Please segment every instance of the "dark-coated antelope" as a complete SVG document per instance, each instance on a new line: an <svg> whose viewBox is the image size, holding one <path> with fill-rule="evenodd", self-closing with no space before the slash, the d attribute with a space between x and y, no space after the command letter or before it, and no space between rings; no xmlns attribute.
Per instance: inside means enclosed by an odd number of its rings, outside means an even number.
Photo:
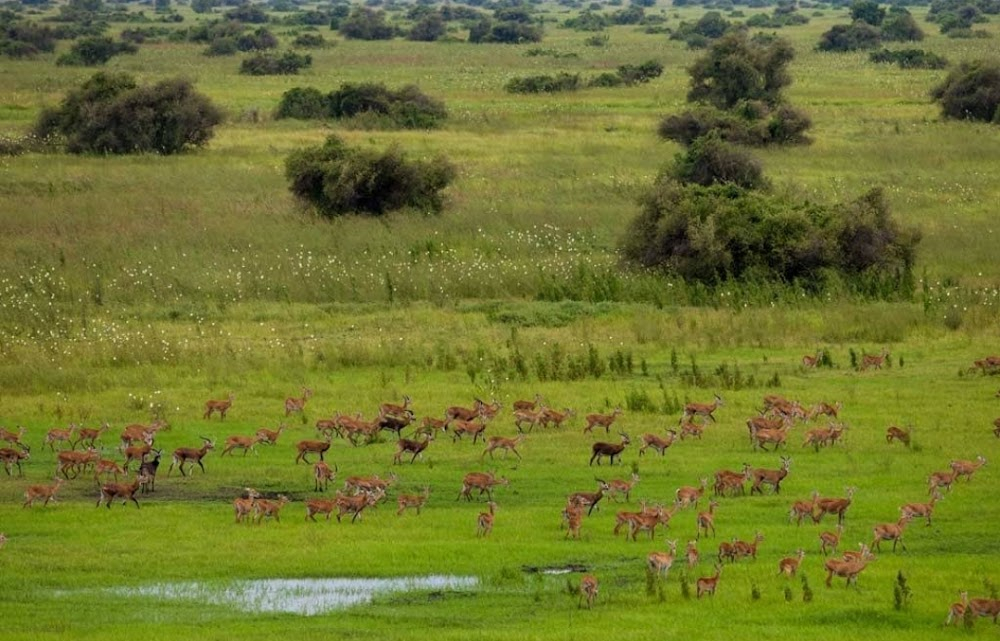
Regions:
<svg viewBox="0 0 1000 641"><path fill-rule="evenodd" d="M613 465L615 457L619 457L619 463L621 463L620 456L626 446L630 444L630 440L627 434L620 432L621 440L618 444L602 442L596 442L592 444L592 454L589 464L593 465L595 458L600 466L602 457L609 457L609 464Z"/></svg>
<svg viewBox="0 0 1000 641"><path fill-rule="evenodd" d="M205 404L205 410L203 416L204 419L210 419L213 413L219 413L220 420L224 420L228 411L231 407L235 397L231 392L225 400L208 400Z"/></svg>
<svg viewBox="0 0 1000 641"><path fill-rule="evenodd" d="M568 496L568 503L575 504L588 508L588 517L596 507L605 494L610 491L610 487L608 483L600 479L596 479L600 485L596 492L576 492Z"/></svg>
<svg viewBox="0 0 1000 641"><path fill-rule="evenodd" d="M214 450L214 442L204 437L199 437L203 440L203 444L201 448L178 448L173 452L171 465L168 469L168 477L176 464L183 477L187 475L184 469L184 463L197 463L205 474L205 469L203 463L203 459L209 451Z"/></svg>
<svg viewBox="0 0 1000 641"><path fill-rule="evenodd" d="M906 447L910 447L911 437L911 430L902 428L897 426L889 426L886 431L886 441L889 445L895 440L902 442Z"/></svg>
<svg viewBox="0 0 1000 641"><path fill-rule="evenodd" d="M400 464L403 454L413 454L409 463L413 464L418 456L422 458L424 452L433 438L433 434L426 437L422 441L418 441L409 439L398 439L397 444L396 451L393 462L395 464Z"/></svg>
<svg viewBox="0 0 1000 641"><path fill-rule="evenodd" d="M141 484L142 493L150 493L155 491L155 479L160 464L161 456L161 451L153 449L154 456L151 460L142 462L139 467L138 474L145 477L146 481Z"/></svg>

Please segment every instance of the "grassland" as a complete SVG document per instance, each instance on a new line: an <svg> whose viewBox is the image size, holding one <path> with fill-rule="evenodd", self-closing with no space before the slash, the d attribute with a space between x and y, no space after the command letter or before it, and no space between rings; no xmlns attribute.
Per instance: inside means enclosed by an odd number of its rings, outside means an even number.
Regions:
<svg viewBox="0 0 1000 641"><path fill-rule="evenodd" d="M926 93L945 73L876 67L861 54L818 54L812 44L847 11L825 9L806 26L782 30L796 45L789 99L814 118L814 144L760 153L777 186L823 202L850 199L871 186L884 186L897 216L922 230L917 300L897 303L804 299L786 288L704 292L618 270L615 247L640 191L678 149L653 135L659 117L683 107L687 66L697 54L663 36L613 27L607 48L584 46L585 35L549 25L542 47L577 57L525 56L528 46L339 41L299 77L244 78L234 58L206 58L196 44L152 44L109 65L147 80L182 73L228 112L230 118L204 150L177 157L100 158L34 154L0 159L0 426L25 425L32 448L25 479L0 477L0 529L10 540L0 552L0 638L86 639L128 635L153 639L312 638L586 639L760 636L808 639L988 637L996 633L986 621L970 632L941 630L947 606L962 588L979 597L996 589L997 441L990 432L999 381L967 372L973 360L997 351L1000 272L993 247L1000 149L990 126L940 120ZM443 215L319 221L296 207L282 178L282 161L290 150L322 140L332 128L268 118L283 91L294 86L334 87L358 80L416 83L450 107L449 125L435 132L336 131L354 144L398 142L415 155L443 152L462 169ZM807 402L843 401L844 443L818 452L800 447L801 426L792 434L792 469L781 494L721 500L718 536L700 544L706 558L722 540L765 533L759 560L726 567L714 600L684 599L677 567L666 581L647 583L644 556L664 540L630 542L611 534L617 505L607 504L584 522L582 541L566 540L558 522L566 493L595 488L594 475L626 478L635 464L642 479L633 497L668 502L676 489L722 468L777 467L778 455L750 451L744 424L770 392ZM439 438L416 464L392 466L393 439L358 448L336 440L330 454L340 475L399 473L398 491L433 490L425 512L396 517L390 502L355 523L304 523L302 499L314 495L309 467L294 464L294 441L313 436L312 422L335 412L372 414L380 402L411 395L418 417L494 396L507 406L487 433L512 435L511 402L537 394L578 414L567 428L530 434L522 460L481 461L482 446ZM306 385L315 391L303 420L255 457L207 455L205 474L163 476L142 505L96 510L97 488L89 477L67 482L54 506L21 509L24 486L52 478L55 457L40 446L45 430L72 422L121 426L163 415L173 425L158 441L164 452L283 422L282 400ZM926 474L980 454L992 463L941 501L932 526L910 525L905 553L882 552L853 589L825 586L816 533L833 525L788 525L787 507L815 489L834 497L850 484L860 488L846 519L845 548L870 539L873 524L895 520L901 503L926 500ZM474 589L381 596L370 605L317 617L242 611L201 599L233 579L408 576L433 573L478 577ZM710 400L717 392L726 400L702 441L680 442L664 456L639 456L633 444L615 470L587 466L593 436L581 434L581 414L623 406L621 428L633 436L676 426L682 402ZM17 134L91 71L53 65L54 57L4 62L0 77L0 133ZM665 76L646 86L539 97L510 96L501 87L512 76L565 71L587 75L652 58L665 63ZM462 474L479 468L506 475L493 536L477 541L474 518L484 505L455 501ZM292 497L279 524L233 525L231 500L246 486ZM603 581L595 610L580 610L568 588L580 575L540 575L523 568L584 564ZM995 40L948 40L923 21L928 37L920 46L955 60L989 55ZM127 591L169 582L198 582L207 587L190 599L158 600ZM804 603L802 583L777 577L777 560L801 547L812 600ZM849 355L890 349L894 366L879 372L856 373ZM201 419L203 402L233 392L237 398L226 422ZM666 536L684 542L695 535L693 510L677 513ZM884 443L889 424L915 426L913 448ZM802 371L800 357L827 348L835 367ZM901 609L894 608L893 586L902 571L913 593ZM670 27L700 11L663 8ZM707 559L687 579L710 574Z"/></svg>

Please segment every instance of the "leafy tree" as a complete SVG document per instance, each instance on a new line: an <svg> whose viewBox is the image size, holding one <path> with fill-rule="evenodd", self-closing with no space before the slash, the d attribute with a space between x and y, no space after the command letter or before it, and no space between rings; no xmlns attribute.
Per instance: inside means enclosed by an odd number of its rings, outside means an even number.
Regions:
<svg viewBox="0 0 1000 641"><path fill-rule="evenodd" d="M365 7L356 7L347 17L340 21L339 30L340 34L346 38L360 40L387 40L394 38L395 30L386 21L386 15L384 11L378 11Z"/></svg>
<svg viewBox="0 0 1000 641"><path fill-rule="evenodd" d="M244 3L224 13L227 19L252 24L261 24L269 22L269 18L265 10L256 4Z"/></svg>
<svg viewBox="0 0 1000 641"><path fill-rule="evenodd" d="M689 145L702 136L714 132L724 141L746 146L764 146L778 144L807 144L811 140L804 134L812 125L807 115L786 104L773 107L761 102L743 102L731 110L722 110L706 105L664 118L657 129L661 137L678 142L684 145Z"/></svg>
<svg viewBox="0 0 1000 641"><path fill-rule="evenodd" d="M869 58L874 63L894 63L905 69L942 69L948 66L947 59L937 54L920 49L906 49L893 51L883 48L881 51L870 53Z"/></svg>
<svg viewBox="0 0 1000 641"><path fill-rule="evenodd" d="M772 105L781 101L781 90L792 81L786 67L795 55L789 41L780 38L760 36L750 37L743 31L728 33L714 43L707 54L697 60L689 69L691 77L688 100L705 102L726 110L745 100L763 101Z"/></svg>
<svg viewBox="0 0 1000 641"><path fill-rule="evenodd" d="M820 41L817 47L820 51L835 52L841 52L875 48L881 45L882 40L881 31L876 27L862 21L858 21L848 25L835 25L829 30L821 35Z"/></svg>
<svg viewBox="0 0 1000 641"><path fill-rule="evenodd" d="M221 0L191 0L191 6L192 10L199 14L211 12L213 8L221 5Z"/></svg>
<svg viewBox="0 0 1000 641"><path fill-rule="evenodd" d="M408 40L429 42L437 40L445 34L446 29L444 20L439 12L431 12L422 17L411 29L407 36Z"/></svg>
<svg viewBox="0 0 1000 641"><path fill-rule="evenodd" d="M940 103L943 115L950 118L978 120L1000 124L1000 62L987 60L964 61L950 72L943 82L932 90L931 95L934 100Z"/></svg>
<svg viewBox="0 0 1000 641"><path fill-rule="evenodd" d="M172 154L206 144L213 134L215 125L221 122L222 114L205 96L196 92L187 80L169 79L150 86L140 86L127 74L98 73L67 95L60 106L43 110L34 128L35 135L42 139L52 137L64 140L69 153L91 153L124 154L150 152L164 154Z"/></svg>
<svg viewBox="0 0 1000 641"><path fill-rule="evenodd" d="M853 22L861 21L873 26L877 27L881 25L885 17L886 13L885 9L880 7L874 0L856 0L851 4L850 15Z"/></svg>
<svg viewBox="0 0 1000 641"><path fill-rule="evenodd" d="M881 30L883 40L890 41L921 41L925 35L910 12L904 8L900 7L892 7L889 12L886 18L882 23Z"/></svg>
<svg viewBox="0 0 1000 641"><path fill-rule="evenodd" d="M619 66L617 73L625 85L644 84L662 75L663 71L663 65L655 60L650 60L638 65L625 65Z"/></svg>
<svg viewBox="0 0 1000 641"><path fill-rule="evenodd" d="M275 114L276 119L288 118L301 119L320 119L328 117L330 113L329 99L320 90L310 87L304 88L296 87L286 91L283 95Z"/></svg>

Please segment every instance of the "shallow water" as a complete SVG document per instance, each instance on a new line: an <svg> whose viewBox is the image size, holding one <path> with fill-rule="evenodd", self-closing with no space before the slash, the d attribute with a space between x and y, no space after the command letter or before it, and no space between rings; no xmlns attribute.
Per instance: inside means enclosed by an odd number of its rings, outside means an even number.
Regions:
<svg viewBox="0 0 1000 641"><path fill-rule="evenodd" d="M218 584L191 582L157 584L141 587L119 588L112 590L117 595L179 600L197 600L217 605L231 606L250 612L281 612L310 616L367 603L380 594L424 590L456 590L473 588L479 584L477 578L445 575L383 579L361 578L289 579L268 579L236 581Z"/></svg>

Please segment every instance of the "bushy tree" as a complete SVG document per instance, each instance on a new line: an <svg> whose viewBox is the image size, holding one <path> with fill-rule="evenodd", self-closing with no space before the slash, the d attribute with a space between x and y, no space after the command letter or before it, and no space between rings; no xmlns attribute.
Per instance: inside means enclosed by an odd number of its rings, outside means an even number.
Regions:
<svg viewBox="0 0 1000 641"><path fill-rule="evenodd" d="M67 95L60 106L43 110L34 128L34 134L40 138L55 138L64 140L67 151L74 153L124 154L150 152L164 154L172 154L206 144L214 132L214 126L221 122L222 114L205 96L196 92L188 80L171 79L147 86L140 86L127 74L98 73Z"/></svg>
<svg viewBox="0 0 1000 641"><path fill-rule="evenodd" d="M834 52L842 52L876 48L881 45L882 37L880 29L862 21L858 21L848 25L835 25L821 35L817 48L821 51Z"/></svg>
<svg viewBox="0 0 1000 641"><path fill-rule="evenodd" d="M722 140L718 134L710 133L694 140L685 151L676 156L671 176L682 183L690 183L706 186L717 184L731 184L746 189L756 189L764 187L766 183L760 163L748 153Z"/></svg>
<svg viewBox="0 0 1000 641"><path fill-rule="evenodd" d="M931 95L934 100L940 103L943 115L950 118L978 120L996 123L1000 123L1000 62L993 60L977 60L962 62L950 72L943 82L932 90Z"/></svg>
<svg viewBox="0 0 1000 641"><path fill-rule="evenodd" d="M852 21L861 21L873 26L877 27L881 25L886 15L886 10L873 0L855 0L851 6L850 13Z"/></svg>
<svg viewBox="0 0 1000 641"><path fill-rule="evenodd" d="M948 66L947 59L937 54L920 49L913 49L893 50L883 49L868 55L871 61L877 63L893 63L904 69L942 69Z"/></svg>
<svg viewBox="0 0 1000 641"><path fill-rule="evenodd" d="M283 94L275 115L276 119L290 118L299 119L322 119L330 116L329 100L320 90L310 87L294 87Z"/></svg>
<svg viewBox="0 0 1000 641"><path fill-rule="evenodd" d="M386 15L384 11L378 11L365 7L355 7L348 16L340 21L338 30L342 36L349 39L364 40L387 40L394 38L395 30L386 21Z"/></svg>
<svg viewBox="0 0 1000 641"><path fill-rule="evenodd" d="M392 90L379 83L363 83L359 84L345 83L337 90L325 96L315 88L295 88L284 93L276 113L276 118L324 118L341 119L362 116L370 117L369 124L374 120L378 125L414 129L430 129L438 126L447 118L447 110L442 102L426 95L413 85L405 86L397 90Z"/></svg>
<svg viewBox="0 0 1000 641"><path fill-rule="evenodd" d="M39 53L55 51L56 35L52 28L29 21L17 19L13 13L0 14L0 54L13 58L21 58L30 57Z"/></svg>
<svg viewBox="0 0 1000 641"><path fill-rule="evenodd" d="M912 41L921 41L924 37L924 33L910 12L903 7L892 7L881 26L882 40L903 42Z"/></svg>
<svg viewBox="0 0 1000 641"><path fill-rule="evenodd" d="M247 3L243 3L225 13L225 17L230 20L237 21L242 23L259 24L267 23L269 18L265 10L259 5Z"/></svg>
<svg viewBox="0 0 1000 641"><path fill-rule="evenodd" d="M716 132L723 141L746 146L760 146L794 144L807 144L812 141L804 134L812 125L810 118L804 113L787 104L773 107L761 102L742 102L731 110L721 110L709 105L703 105L681 113L665 117L657 129L661 137L689 146L693 141L712 132Z"/></svg>
<svg viewBox="0 0 1000 641"><path fill-rule="evenodd" d="M455 169L443 156L427 161L409 161L397 145L382 152L368 149L350 148L337 136L330 136L322 146L307 148L293 153L285 161L285 171L292 192L328 217L353 213L377 216L404 208L411 208L424 212L439 212L443 206L442 192L455 177Z"/></svg>
<svg viewBox="0 0 1000 641"><path fill-rule="evenodd" d="M762 36L749 37L744 31L729 32L714 43L707 54L697 60L689 69L691 77L688 100L705 102L722 109L730 109L742 101L749 100L775 104L781 100L781 91L792 81L787 71L787 66L794 56L794 51L788 41L781 38Z"/></svg>
<svg viewBox="0 0 1000 641"><path fill-rule="evenodd" d="M406 38L413 41L420 41L429 42L437 40L445 34L446 30L446 26L444 20L439 12L431 12L422 17L411 29Z"/></svg>
<svg viewBox="0 0 1000 641"><path fill-rule="evenodd" d="M278 46L278 39L273 33L264 27L260 27L251 33L245 33L239 36L236 41L236 46L239 51L247 52L252 51L259 51L273 49Z"/></svg>
<svg viewBox="0 0 1000 641"><path fill-rule="evenodd" d="M271 54L259 53L245 59L241 62L240 73L247 75L296 75L300 69L312 66L312 57L307 54L298 54L290 50L281 54Z"/></svg>
<svg viewBox="0 0 1000 641"><path fill-rule="evenodd" d="M135 54L139 48L132 42L115 42L109 37L100 36L84 38L73 44L69 52L57 58L57 64L68 66L94 66L103 65L114 56L122 54Z"/></svg>

